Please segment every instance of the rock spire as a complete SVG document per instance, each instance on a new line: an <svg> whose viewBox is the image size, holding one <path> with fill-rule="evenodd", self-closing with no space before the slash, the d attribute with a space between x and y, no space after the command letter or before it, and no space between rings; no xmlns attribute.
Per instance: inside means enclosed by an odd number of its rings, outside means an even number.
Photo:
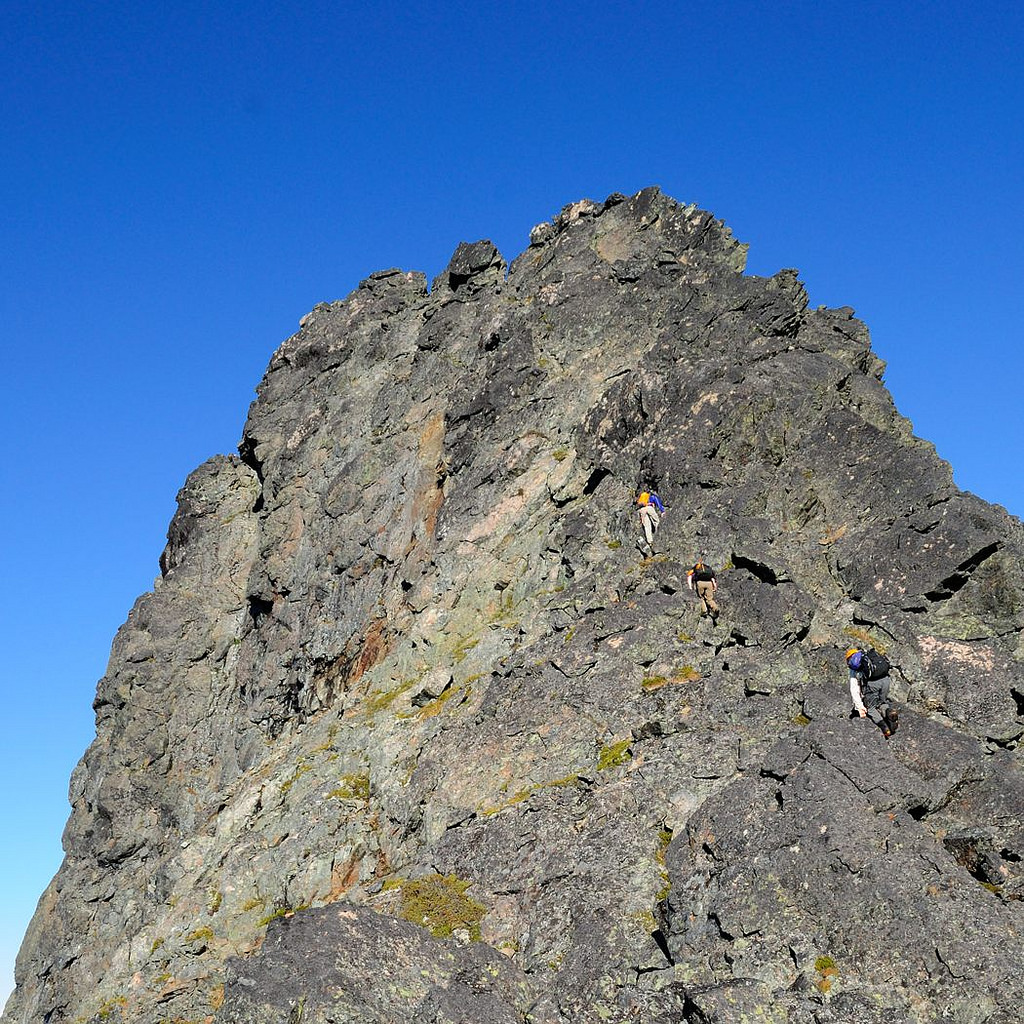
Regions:
<svg viewBox="0 0 1024 1024"><path fill-rule="evenodd" d="M345 300L317 305L272 357L235 456L210 459L182 487L155 590L140 597L117 637L95 701L97 736L73 775L65 861L41 901L22 948L4 1024L195 1021L229 1024L419 1021L502 1022L860 1022L953 1020L1011 1024L1024 1004L1024 780L1017 745L1024 731L1024 536L1020 521L954 486L949 468L894 408L866 330L849 309L812 309L796 272L745 276L745 249L714 216L650 190L573 204L531 232L529 247L509 267L490 242L463 243L429 289L422 273L375 272ZM850 714L843 648L868 643L887 653L903 724L892 740ZM668 507L653 559L638 553L634 494L654 487ZM719 623L700 618L685 577L699 551L718 570Z"/></svg>

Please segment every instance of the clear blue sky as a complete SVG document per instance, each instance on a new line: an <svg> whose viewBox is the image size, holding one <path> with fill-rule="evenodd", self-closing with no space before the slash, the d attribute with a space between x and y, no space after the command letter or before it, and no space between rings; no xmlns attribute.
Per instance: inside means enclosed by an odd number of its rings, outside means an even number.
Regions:
<svg viewBox="0 0 1024 1024"><path fill-rule="evenodd" d="M1020 3L400 3L104 3L8 2L0 19L0 326L3 338L0 598L4 623L0 888L0 1000L11 986L11 963L35 903L60 861L68 776L93 734L91 703L112 639L136 597L151 586L177 490L190 470L213 453L234 451L255 387L272 352L316 302L341 298L373 270L394 266L438 274L459 241L491 238L509 259L526 247L529 228L571 201L657 184L675 198L709 208L750 245L749 270L764 274L797 266L815 305L851 305L869 325L898 407L953 465L959 485L1022 515L1022 376L1024 17Z"/></svg>

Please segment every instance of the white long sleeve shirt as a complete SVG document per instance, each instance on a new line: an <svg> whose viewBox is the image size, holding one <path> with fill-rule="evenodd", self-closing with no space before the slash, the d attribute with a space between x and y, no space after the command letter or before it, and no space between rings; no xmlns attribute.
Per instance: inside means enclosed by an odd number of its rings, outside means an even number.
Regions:
<svg viewBox="0 0 1024 1024"><path fill-rule="evenodd" d="M858 675L855 671L851 670L849 677L849 686L851 699L855 708L860 715L866 714L866 709L862 699L860 679Z"/></svg>

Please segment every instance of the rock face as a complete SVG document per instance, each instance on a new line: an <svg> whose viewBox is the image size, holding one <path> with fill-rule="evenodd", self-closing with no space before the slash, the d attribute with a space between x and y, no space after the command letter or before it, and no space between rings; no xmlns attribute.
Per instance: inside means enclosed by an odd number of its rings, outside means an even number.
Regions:
<svg viewBox="0 0 1024 1024"><path fill-rule="evenodd" d="M795 271L744 277L745 250L714 217L653 190L573 205L531 233L531 246L508 268L491 243L462 244L429 291L422 274L375 273L344 301L317 306L271 359L236 457L211 459L181 490L155 591L140 598L118 635L96 698L97 737L73 775L65 863L43 896L21 953L4 1024L83 1021L348 1022L784 1022L1017 1021L1024 1001L1024 781L1017 744L1024 731L1024 535L1019 521L953 486L949 468L894 409L864 327L848 308L811 310ZM867 642L888 653L903 724L892 740L850 714L843 649ZM654 486L669 508L652 559L638 553L634 494ZM701 619L685 577L699 551L718 569L720 620Z"/></svg>

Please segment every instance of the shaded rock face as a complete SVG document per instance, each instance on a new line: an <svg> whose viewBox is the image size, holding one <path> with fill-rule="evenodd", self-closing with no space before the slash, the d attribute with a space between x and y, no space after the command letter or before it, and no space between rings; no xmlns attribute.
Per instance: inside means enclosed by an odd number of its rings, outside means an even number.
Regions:
<svg viewBox="0 0 1024 1024"><path fill-rule="evenodd" d="M422 274L375 273L344 301L317 306L271 359L235 458L215 458L194 472L180 494L156 590L140 598L118 635L96 698L97 737L73 775L64 865L42 898L21 953L4 1023L82 1021L351 1022L788 1021L1017 1021L1023 1000L1024 782L1016 746L1024 730L1024 537L1019 521L953 486L949 469L894 409L865 328L848 309L811 309L795 272L744 277L744 249L714 217L653 190L573 205L537 229L510 269L490 243L462 244L429 290ZM888 653L902 725L892 741L850 714L843 648L868 642ZM634 495L653 486L668 506L653 559L640 557ZM685 577L699 551L718 569L720 620L701 619Z"/></svg>

